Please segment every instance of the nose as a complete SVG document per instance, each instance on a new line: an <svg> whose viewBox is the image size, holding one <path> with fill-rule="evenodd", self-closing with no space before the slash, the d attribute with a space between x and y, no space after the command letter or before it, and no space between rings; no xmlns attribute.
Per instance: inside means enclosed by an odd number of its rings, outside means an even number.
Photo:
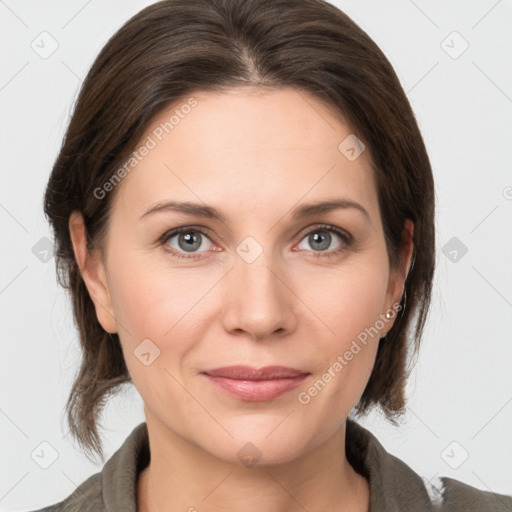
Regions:
<svg viewBox="0 0 512 512"><path fill-rule="evenodd" d="M256 260L250 263L238 256L235 260L234 267L227 277L224 290L225 303L223 321L224 327L228 332L248 335L252 340L267 340L273 337L281 337L294 331L297 323L297 308L300 303L293 293L288 274L264 251Z"/></svg>

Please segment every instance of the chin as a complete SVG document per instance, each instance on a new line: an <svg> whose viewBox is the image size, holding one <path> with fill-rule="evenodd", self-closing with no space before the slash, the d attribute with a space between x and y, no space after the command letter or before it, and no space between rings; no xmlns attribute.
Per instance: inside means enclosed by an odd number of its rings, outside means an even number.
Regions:
<svg viewBox="0 0 512 512"><path fill-rule="evenodd" d="M211 438L206 445L203 437L201 445L203 449L215 457L228 463L251 468L252 467L274 466L291 462L299 457L316 444L310 436L306 436L303 428L299 430L299 425L296 430L289 425L285 427L286 419L283 423L284 414L277 421L275 416L266 422L248 423L247 428L240 424L235 428L226 426L233 438L226 435L220 440ZM315 436L318 440L320 436Z"/></svg>

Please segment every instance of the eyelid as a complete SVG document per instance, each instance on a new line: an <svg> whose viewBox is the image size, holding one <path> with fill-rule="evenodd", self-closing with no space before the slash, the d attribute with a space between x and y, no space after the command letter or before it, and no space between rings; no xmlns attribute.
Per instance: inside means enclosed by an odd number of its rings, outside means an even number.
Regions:
<svg viewBox="0 0 512 512"><path fill-rule="evenodd" d="M209 229L202 226L188 225L184 225L179 227L173 228L167 231L158 239L158 243L163 246L166 251L179 258L197 259L201 257L200 255L209 251L204 251L188 254L166 246L169 239L183 232L187 232L191 231L200 233L210 240L214 245L219 246L210 233ZM312 252L315 256L330 255L340 252L352 245L354 241L354 237L347 231L331 224L317 223L302 229L294 238L295 240L294 245L302 241L308 235L317 230L324 230L333 232L343 240L345 247L341 249L334 249L327 251L305 251Z"/></svg>
<svg viewBox="0 0 512 512"><path fill-rule="evenodd" d="M210 240L214 245L218 245L210 233L208 228L201 226L189 225L186 225L174 228L167 231L158 239L158 243L165 246L169 239L184 232L196 232L200 233Z"/></svg>
<svg viewBox="0 0 512 512"><path fill-rule="evenodd" d="M329 224L318 223L308 227L301 230L297 236L298 241L300 241L307 235L317 230L321 230L332 231L338 235L346 239L347 243L352 242L353 238L351 234L345 230L336 226Z"/></svg>

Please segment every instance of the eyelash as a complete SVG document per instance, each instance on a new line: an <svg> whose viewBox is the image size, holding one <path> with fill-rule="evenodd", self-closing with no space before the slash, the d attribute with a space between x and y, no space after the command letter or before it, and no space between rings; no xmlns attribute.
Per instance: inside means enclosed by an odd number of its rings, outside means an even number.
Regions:
<svg viewBox="0 0 512 512"><path fill-rule="evenodd" d="M322 224L316 226L308 231L301 233L299 239L299 243L307 236L318 231L326 231L333 232L341 238L343 242L340 248L328 251L312 251L315 258L328 258L337 256L350 248L354 241L352 236L346 232L332 225L326 224ZM209 234L203 229L190 226L177 228L167 232L158 240L159 244L163 246L164 250L173 257L180 259L184 258L194 260L202 257L200 253L185 255L185 253L178 252L172 249L167 246L168 241L173 237L182 233L193 232L200 233L209 239Z"/></svg>

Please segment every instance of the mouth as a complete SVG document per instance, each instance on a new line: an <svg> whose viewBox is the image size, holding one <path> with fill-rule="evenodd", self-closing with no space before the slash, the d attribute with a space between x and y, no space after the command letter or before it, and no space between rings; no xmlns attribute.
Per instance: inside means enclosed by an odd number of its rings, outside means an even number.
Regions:
<svg viewBox="0 0 512 512"><path fill-rule="evenodd" d="M252 401L257 402L269 401L290 391L301 385L310 373L293 368L278 366L270 366L262 368L254 368L246 366L232 366L203 371L203 373L212 385L221 391L225 392L234 397L246 401Z"/></svg>

